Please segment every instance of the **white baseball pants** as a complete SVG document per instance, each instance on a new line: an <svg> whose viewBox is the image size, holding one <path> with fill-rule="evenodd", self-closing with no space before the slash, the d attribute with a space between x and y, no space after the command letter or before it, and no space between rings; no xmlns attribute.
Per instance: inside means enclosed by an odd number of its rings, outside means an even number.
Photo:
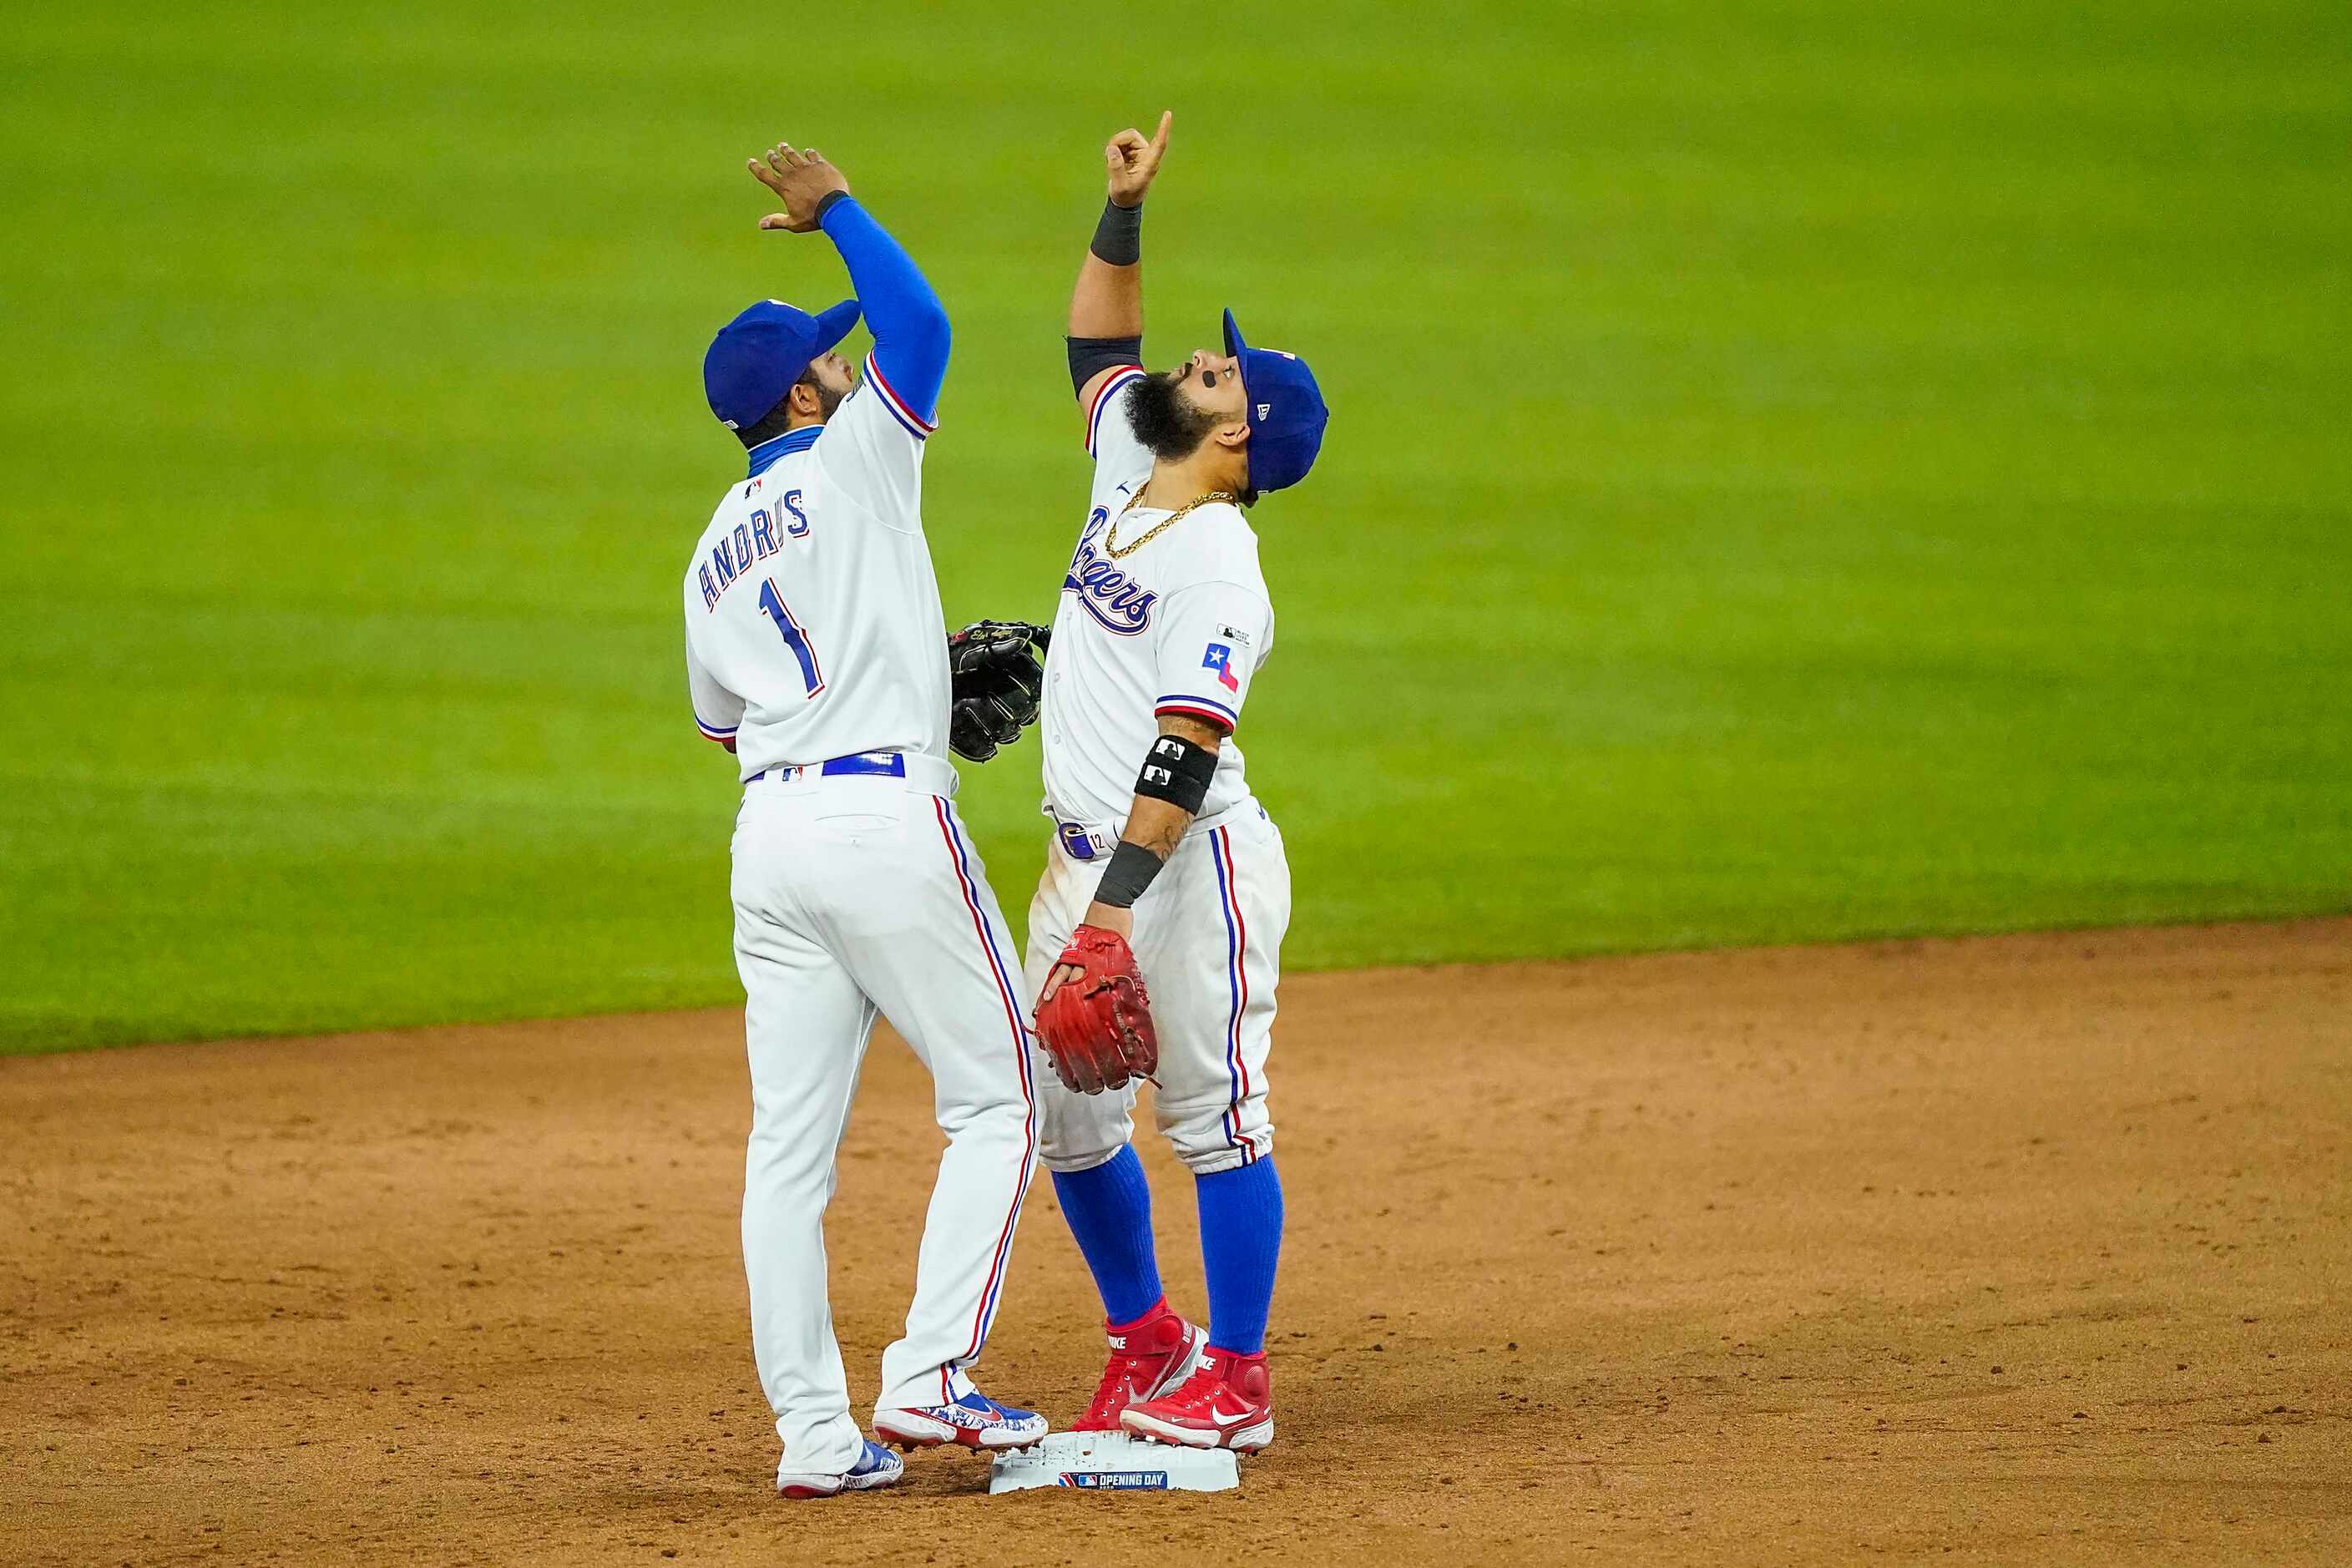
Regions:
<svg viewBox="0 0 2352 1568"><path fill-rule="evenodd" d="M1290 879L1280 833L1253 798L1190 830L1135 907L1133 943L1160 1046L1154 1103L1158 1126L1185 1166L1202 1175L1255 1162L1271 1152L1274 1131L1266 1110L1266 1071L1279 972L1279 948L1290 916ZM1131 1140L1137 1086L1089 1095L1064 1089L1041 1053L1034 1076L1042 1112L1042 1157L1049 1169L1074 1173L1100 1165ZM1033 1001L1090 903L1108 858L1075 859L1056 836L1030 911L1024 980Z"/></svg>
<svg viewBox="0 0 2352 1568"><path fill-rule="evenodd" d="M941 760L908 757L908 777L772 774L747 783L733 842L734 951L747 995L746 1029L753 1101L741 1224L755 1357L789 1468L846 1472L863 1455L829 1308L822 1216L835 1186L835 1157L877 1013L888 1018L933 1076L937 1122L948 1139L926 1220L905 1334L883 1352L878 1409L951 1403L972 1387L964 1370L978 1360L997 1306L1024 1196L1034 1169L1037 1126L1026 1028L1003 919L952 803L953 769Z"/></svg>

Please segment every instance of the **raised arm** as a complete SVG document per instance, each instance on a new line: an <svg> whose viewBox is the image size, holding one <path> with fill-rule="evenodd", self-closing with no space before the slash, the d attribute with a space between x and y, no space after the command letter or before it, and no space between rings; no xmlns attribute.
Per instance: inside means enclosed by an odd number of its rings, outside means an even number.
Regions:
<svg viewBox="0 0 2352 1568"><path fill-rule="evenodd" d="M805 233L822 229L841 254L874 345L873 353L891 388L927 422L934 421L950 346L950 321L937 295L905 250L851 195L846 179L814 149L801 152L781 142L763 158L750 161L754 174L785 202L786 211L761 218L760 227Z"/></svg>
<svg viewBox="0 0 2352 1568"><path fill-rule="evenodd" d="M1074 289L1068 321L1068 347L1073 383L1081 407L1090 407L1094 395L1116 370L1139 363L1143 324L1139 240L1141 205L1167 149L1173 111L1164 111L1154 136L1149 140L1132 127L1117 133L1104 148L1108 196Z"/></svg>

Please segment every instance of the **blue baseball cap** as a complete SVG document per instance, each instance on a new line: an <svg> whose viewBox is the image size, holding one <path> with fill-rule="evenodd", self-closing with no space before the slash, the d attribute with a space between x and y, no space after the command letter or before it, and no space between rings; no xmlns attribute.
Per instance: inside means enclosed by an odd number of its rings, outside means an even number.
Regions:
<svg viewBox="0 0 2352 1568"><path fill-rule="evenodd" d="M1329 415L1315 377L1305 362L1287 353L1251 348L1243 341L1230 308L1223 312L1223 335L1227 353L1239 359L1251 434L1247 455L1250 495L1285 488L1304 479L1318 452Z"/></svg>
<svg viewBox="0 0 2352 1568"><path fill-rule="evenodd" d="M719 330L707 351L703 365L707 399L713 413L728 428L740 430L756 424L781 402L814 360L831 350L859 322L860 311L856 300L851 298L814 316L780 300L767 300L750 306Z"/></svg>

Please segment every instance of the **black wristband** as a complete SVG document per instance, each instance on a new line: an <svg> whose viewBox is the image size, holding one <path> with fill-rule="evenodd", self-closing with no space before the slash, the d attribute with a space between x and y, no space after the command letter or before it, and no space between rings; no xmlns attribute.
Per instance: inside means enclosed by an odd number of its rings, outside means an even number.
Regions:
<svg viewBox="0 0 2352 1568"><path fill-rule="evenodd" d="M1095 901L1115 908L1131 908L1165 865L1159 855L1145 847L1121 839L1094 894Z"/></svg>
<svg viewBox="0 0 2352 1568"><path fill-rule="evenodd" d="M1139 265L1141 206L1123 207L1108 199L1089 247L1091 254L1111 266L1125 267Z"/></svg>
<svg viewBox="0 0 2352 1568"><path fill-rule="evenodd" d="M836 189L826 194L816 205L814 216L817 224L821 226L824 217L831 208L841 201L849 198L850 194L847 190Z"/></svg>

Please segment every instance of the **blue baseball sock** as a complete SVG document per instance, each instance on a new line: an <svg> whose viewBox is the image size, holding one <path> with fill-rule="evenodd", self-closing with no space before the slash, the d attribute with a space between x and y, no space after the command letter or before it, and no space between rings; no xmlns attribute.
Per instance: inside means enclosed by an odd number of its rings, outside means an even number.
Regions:
<svg viewBox="0 0 2352 1568"><path fill-rule="evenodd" d="M1271 1158L1195 1179L1210 1314L1209 1333L1212 1345L1241 1356L1262 1352L1284 1223L1284 1195Z"/></svg>
<svg viewBox="0 0 2352 1568"><path fill-rule="evenodd" d="M1079 1173L1053 1172L1054 1187L1067 1224L1094 1277L1109 1321L1116 1325L1130 1322L1153 1308L1164 1294L1156 1262L1150 1195L1139 1158L1130 1143L1104 1164Z"/></svg>

